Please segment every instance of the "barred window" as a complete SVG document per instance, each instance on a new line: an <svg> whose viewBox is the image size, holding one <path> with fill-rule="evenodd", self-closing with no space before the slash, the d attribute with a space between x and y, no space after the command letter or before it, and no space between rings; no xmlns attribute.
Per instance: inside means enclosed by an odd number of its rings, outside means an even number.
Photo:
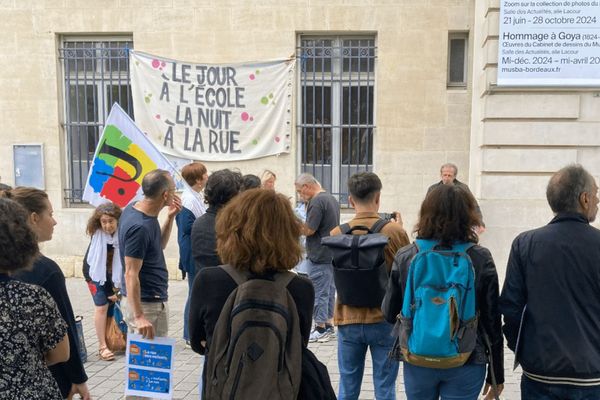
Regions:
<svg viewBox="0 0 600 400"><path fill-rule="evenodd" d="M68 163L68 186L65 190L65 198L69 204L82 203L82 196L93 155L104 126L105 121L112 106L116 102L133 118L133 111L130 84L128 50L134 46L130 38L113 38L105 40L93 38L79 40L64 38L59 49L59 56L62 63L64 82L64 123L66 156Z"/></svg>
<svg viewBox="0 0 600 400"><path fill-rule="evenodd" d="M302 36L298 52L300 63L300 112L298 128L301 158L301 171L313 174L321 183L324 188L339 199L342 204L347 204L347 179L353 173L372 169L373 160L374 104L375 68L376 50L374 36L363 37L320 37Z"/></svg>

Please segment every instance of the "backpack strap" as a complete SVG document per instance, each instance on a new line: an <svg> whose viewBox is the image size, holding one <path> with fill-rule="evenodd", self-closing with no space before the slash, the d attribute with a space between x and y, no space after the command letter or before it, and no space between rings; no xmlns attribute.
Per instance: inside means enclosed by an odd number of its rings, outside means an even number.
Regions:
<svg viewBox="0 0 600 400"><path fill-rule="evenodd" d="M374 233L379 233L383 228L386 225L391 221L383 219L380 218L379 220L374 223L370 230Z"/></svg>
<svg viewBox="0 0 600 400"><path fill-rule="evenodd" d="M340 225L339 228L342 234L352 234L354 230L365 231L368 233L379 233L386 224L390 222L389 220L379 219L369 228L363 225L357 225L352 227L347 223Z"/></svg>
<svg viewBox="0 0 600 400"><path fill-rule="evenodd" d="M467 242L465 243L455 244L453 245L453 249L454 251L465 252L469 249L475 245L476 244L471 242Z"/></svg>
<svg viewBox="0 0 600 400"><path fill-rule="evenodd" d="M438 241L433 239L419 239L417 238L414 243L415 243L417 247L419 252L422 252L432 250L438 243Z"/></svg>
<svg viewBox="0 0 600 400"><path fill-rule="evenodd" d="M350 233L351 228L349 224L347 223L345 223L341 225L340 224L339 228L341 232L341 234L346 234Z"/></svg>
<svg viewBox="0 0 600 400"><path fill-rule="evenodd" d="M433 250L439 243L439 241L432 239L416 239L415 242L419 251L424 251ZM451 251L459 252L463 253L475 245L475 243L469 242L463 243L456 243L452 245L452 249L448 249Z"/></svg>
<svg viewBox="0 0 600 400"><path fill-rule="evenodd" d="M497 383L494 368L494 364L492 352L492 348L489 336L486 331L482 324L479 324L477 328L478 333L480 333L482 338L483 338L484 344L488 353L490 373L491 377L493 394L495 400L500 400L498 394Z"/></svg>
<svg viewBox="0 0 600 400"><path fill-rule="evenodd" d="M296 274L292 272L288 271L279 271L281 272L277 272L274 276L274 281L279 287L286 288L289 284L296 276Z"/></svg>
<svg viewBox="0 0 600 400"><path fill-rule="evenodd" d="M239 286L244 283L250 279L250 273L240 271L228 264L220 266L223 270L229 274L232 279L236 282L237 286ZM288 271L282 271L274 274L274 282L279 286L283 288L287 287L292 280L297 275Z"/></svg>
<svg viewBox="0 0 600 400"><path fill-rule="evenodd" d="M249 274L239 271L232 266L228 264L224 265L221 265L220 268L223 269L236 283L238 287L249 279Z"/></svg>

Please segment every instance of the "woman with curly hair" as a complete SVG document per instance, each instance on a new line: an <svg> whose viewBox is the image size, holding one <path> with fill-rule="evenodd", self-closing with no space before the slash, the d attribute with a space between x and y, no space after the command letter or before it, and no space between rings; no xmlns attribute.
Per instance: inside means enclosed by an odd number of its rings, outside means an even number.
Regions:
<svg viewBox="0 0 600 400"><path fill-rule="evenodd" d="M11 277L14 273L30 266L38 256L38 246L36 238L27 222L27 212L17 203L8 199L0 198L0 272L0 367L0 398L19 400L31 399L56 400L62 399L62 394L47 366L66 361L69 356L69 340L67 334L67 327L58 310L56 304L47 291L40 287L20 282Z"/></svg>
<svg viewBox="0 0 600 400"><path fill-rule="evenodd" d="M260 189L252 189L239 194L226 204L216 217L217 252L221 260L229 266L209 267L199 270L193 285L189 317L191 346L194 351L200 354L210 351L214 330L221 311L230 294L238 287L237 283L227 270L230 266L241 273L256 279L274 280L276 274L288 274L300 260L302 251L299 243L300 226L287 197L272 190ZM302 345L307 346L311 328L314 299L314 291L311 281L295 274L286 287L295 303L297 311Z"/></svg>
<svg viewBox="0 0 600 400"><path fill-rule="evenodd" d="M106 361L111 361L115 358L113 353L108 349L106 341L106 327L109 304L116 302L118 298L117 293L122 284L122 274L123 270L118 248L117 227L121 212L120 207L110 202L97 207L88 221L86 233L92 238L83 261L83 273L95 305L94 320L96 332L99 343L99 359Z"/></svg>
<svg viewBox="0 0 600 400"><path fill-rule="evenodd" d="M70 355L67 361L55 364L49 368L61 391L63 398L71 398L76 394L80 394L83 400L91 399L87 383L88 378L80 357L79 344L76 334L76 325L73 311L66 287L65 278L59 266L51 259L40 254L30 269L17 271L13 276L20 281L40 286L48 291L56 303L62 317L67 324L70 347ZM43 191L35 188L25 187L18 187L2 192L1 196L12 199L24 207L28 213L27 220L39 243L52 240L54 227L57 223L53 216L53 208L47 194Z"/></svg>

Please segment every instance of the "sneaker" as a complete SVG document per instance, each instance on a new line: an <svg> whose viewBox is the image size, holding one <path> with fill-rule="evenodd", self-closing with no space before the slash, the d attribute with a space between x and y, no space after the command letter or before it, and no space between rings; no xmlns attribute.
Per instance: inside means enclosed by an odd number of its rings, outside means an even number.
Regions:
<svg viewBox="0 0 600 400"><path fill-rule="evenodd" d="M327 335L317 340L320 343L324 343L336 338L336 333L334 327L330 325L329 324L326 328L325 333L327 333Z"/></svg>
<svg viewBox="0 0 600 400"><path fill-rule="evenodd" d="M191 344L189 340L185 340L185 348L191 348Z"/></svg>
<svg viewBox="0 0 600 400"><path fill-rule="evenodd" d="M309 337L309 343L319 342L326 341L330 334L330 333L326 328L323 332L319 332L316 328L311 333Z"/></svg>
<svg viewBox="0 0 600 400"><path fill-rule="evenodd" d="M336 338L337 336L336 331L333 325L327 325L326 330L326 331L330 333L329 338L332 339Z"/></svg>

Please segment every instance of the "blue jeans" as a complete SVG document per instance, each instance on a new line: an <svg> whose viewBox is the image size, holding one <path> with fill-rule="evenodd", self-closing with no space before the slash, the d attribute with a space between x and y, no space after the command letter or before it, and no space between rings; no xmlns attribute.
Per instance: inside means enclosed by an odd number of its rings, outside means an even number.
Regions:
<svg viewBox="0 0 600 400"><path fill-rule="evenodd" d="M338 400L358 399L361 390L367 346L370 350L373 368L373 381L375 392L375 398L379 400L396 400L395 384L398 373L399 362L388 359L388 354L394 344L394 339L391 335L393 325L385 322L370 324L338 325L338 362L340 377Z"/></svg>
<svg viewBox="0 0 600 400"><path fill-rule="evenodd" d="M406 395L409 400L437 400L441 397L442 400L477 400L483 386L486 370L486 366L482 364L468 364L460 367L447 369L426 368L412 365L404 361L403 367Z"/></svg>
<svg viewBox="0 0 600 400"><path fill-rule="evenodd" d="M299 275L303 276L308 277L309 271L309 261L305 258L304 258L295 266L295 270Z"/></svg>
<svg viewBox="0 0 600 400"><path fill-rule="evenodd" d="M312 281L314 287L315 295L313 318L316 324L321 325L326 323L333 317L335 298L335 286L333 278L333 268L332 264L317 264L307 259L305 264L308 270L309 279Z"/></svg>
<svg viewBox="0 0 600 400"><path fill-rule="evenodd" d="M188 272L187 271L188 290L188 294L184 309L184 315L183 334L183 338L185 341L189 341L189 306L191 294L192 289L194 280L196 275L196 269L193 265L193 270Z"/></svg>
<svg viewBox="0 0 600 400"><path fill-rule="evenodd" d="M548 384L543 383L532 380L523 375L521 379L521 399L552 400L596 400L600 399L600 386L581 387L570 385Z"/></svg>

